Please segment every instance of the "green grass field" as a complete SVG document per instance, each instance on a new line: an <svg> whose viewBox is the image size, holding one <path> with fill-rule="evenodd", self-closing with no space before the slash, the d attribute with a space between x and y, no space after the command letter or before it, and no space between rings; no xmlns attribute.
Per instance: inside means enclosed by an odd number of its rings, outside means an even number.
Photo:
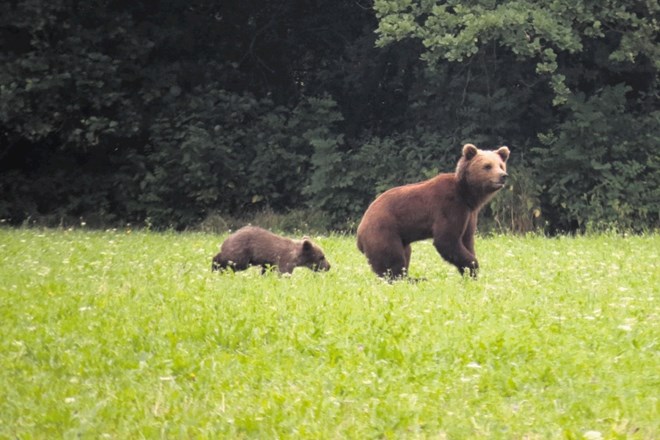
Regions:
<svg viewBox="0 0 660 440"><path fill-rule="evenodd" d="M258 269L223 275L210 272L210 260L224 237L198 233L102 232L0 228L0 439L93 438L300 438L571 439L660 439L660 235L558 238L498 236L477 238L477 253L482 267L479 280L462 279L454 268L441 260L429 241L414 244L410 274L426 281L385 284L371 273L352 236L316 237L334 267L326 274L297 268L292 276L260 275Z"/></svg>

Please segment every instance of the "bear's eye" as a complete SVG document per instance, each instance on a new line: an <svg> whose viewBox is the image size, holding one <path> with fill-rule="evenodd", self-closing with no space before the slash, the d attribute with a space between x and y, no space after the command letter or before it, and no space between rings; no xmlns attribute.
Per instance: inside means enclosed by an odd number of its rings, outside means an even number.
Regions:
<svg viewBox="0 0 660 440"><path fill-rule="evenodd" d="M490 164L488 164L484 166L485 171L486 170L490 170L492 169L492 165Z"/></svg>

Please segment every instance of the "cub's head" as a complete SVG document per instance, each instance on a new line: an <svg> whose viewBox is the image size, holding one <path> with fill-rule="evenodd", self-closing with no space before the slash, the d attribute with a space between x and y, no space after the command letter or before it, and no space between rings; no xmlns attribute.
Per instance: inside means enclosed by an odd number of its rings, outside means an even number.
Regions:
<svg viewBox="0 0 660 440"><path fill-rule="evenodd" d="M330 264L327 260L321 248L315 244L307 237L303 237L300 250L299 265L302 266L307 267L315 271L320 271L318 270L326 271L330 269Z"/></svg>
<svg viewBox="0 0 660 440"><path fill-rule="evenodd" d="M506 163L509 157L510 151L508 147L503 146L496 150L482 150L471 144L467 144L463 146L462 156L458 163L456 171L457 177L461 182L466 183L469 188L479 193L484 194L494 193L504 187L508 176L506 168Z"/></svg>

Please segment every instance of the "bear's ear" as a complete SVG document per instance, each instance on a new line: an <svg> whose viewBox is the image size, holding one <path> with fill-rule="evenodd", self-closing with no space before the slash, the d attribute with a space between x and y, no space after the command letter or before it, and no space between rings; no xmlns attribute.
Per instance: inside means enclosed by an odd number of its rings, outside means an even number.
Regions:
<svg viewBox="0 0 660 440"><path fill-rule="evenodd" d="M311 251L313 247L311 242L308 237L304 237L303 240L302 244L302 248L303 252L307 252Z"/></svg>
<svg viewBox="0 0 660 440"><path fill-rule="evenodd" d="M510 154L510 151L508 147L505 146L501 146L496 152L502 159L505 163L508 159Z"/></svg>
<svg viewBox="0 0 660 440"><path fill-rule="evenodd" d="M470 160L477 155L478 151L477 147L475 145L471 144L465 144L463 147L462 153L466 160Z"/></svg>

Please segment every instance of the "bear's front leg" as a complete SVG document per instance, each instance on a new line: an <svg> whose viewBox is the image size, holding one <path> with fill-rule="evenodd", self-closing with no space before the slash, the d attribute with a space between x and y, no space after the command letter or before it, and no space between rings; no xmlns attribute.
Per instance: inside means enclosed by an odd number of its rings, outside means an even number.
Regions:
<svg viewBox="0 0 660 440"><path fill-rule="evenodd" d="M476 278L479 266L475 255L473 254L467 249L459 238L443 237L434 239L434 246L443 259L456 266L460 273L464 275L465 270L468 269L471 277Z"/></svg>
<svg viewBox="0 0 660 440"><path fill-rule="evenodd" d="M475 259L472 263L472 265L468 267L463 267L457 266L459 271L462 276L464 276L466 268L467 269L469 269L469 273L470 277L476 279L478 274L479 265L477 260Z"/></svg>

